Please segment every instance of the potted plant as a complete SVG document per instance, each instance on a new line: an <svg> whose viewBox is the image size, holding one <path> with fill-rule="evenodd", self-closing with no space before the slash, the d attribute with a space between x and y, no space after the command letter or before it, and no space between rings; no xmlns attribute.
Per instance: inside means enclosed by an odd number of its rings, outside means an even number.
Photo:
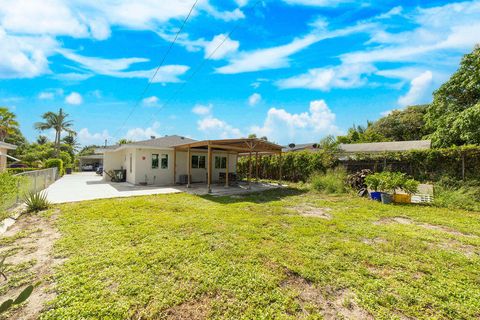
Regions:
<svg viewBox="0 0 480 320"><path fill-rule="evenodd" d="M419 182L413 179L409 179L405 175L404 178L399 188L405 192L407 193L405 194L394 194L394 202L399 203L411 203L411 196L418 191L418 188Z"/></svg>
<svg viewBox="0 0 480 320"><path fill-rule="evenodd" d="M72 165L70 164L65 167L65 172L67 175L72 174Z"/></svg>
<svg viewBox="0 0 480 320"><path fill-rule="evenodd" d="M380 174L378 173L374 173L376 174L372 174L365 177L365 182L367 186L370 190L374 190L370 193L370 197L372 200L381 201L381 192L377 191L379 190L380 180Z"/></svg>

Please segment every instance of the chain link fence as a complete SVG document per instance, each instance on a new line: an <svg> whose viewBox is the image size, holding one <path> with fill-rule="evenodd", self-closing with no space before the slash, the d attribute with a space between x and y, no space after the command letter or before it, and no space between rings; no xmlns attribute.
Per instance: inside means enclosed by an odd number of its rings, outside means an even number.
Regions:
<svg viewBox="0 0 480 320"><path fill-rule="evenodd" d="M4 212L18 204L22 203L24 199L24 195L30 192L39 192L44 190L59 178L58 173L57 167L34 171L26 172L14 175L16 187L12 191L12 192L3 196L0 205L0 212Z"/></svg>

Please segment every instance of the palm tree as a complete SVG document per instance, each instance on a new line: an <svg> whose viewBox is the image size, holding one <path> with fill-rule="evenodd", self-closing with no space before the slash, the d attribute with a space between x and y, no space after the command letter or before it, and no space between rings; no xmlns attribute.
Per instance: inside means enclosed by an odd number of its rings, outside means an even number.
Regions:
<svg viewBox="0 0 480 320"><path fill-rule="evenodd" d="M46 144L48 142L48 138L47 137L43 135L39 135L37 138L37 144L42 145Z"/></svg>
<svg viewBox="0 0 480 320"><path fill-rule="evenodd" d="M61 135L62 131L66 131L70 134L75 135L75 130L71 129L73 125L73 121L67 120L68 114L63 112L61 107L58 113L51 112L47 112L42 115L42 117L46 122L39 122L35 123L35 129L42 131L52 129L54 129L56 133L55 136L55 149L56 155L58 158L60 147Z"/></svg>
<svg viewBox="0 0 480 320"><path fill-rule="evenodd" d="M77 151L80 144L79 144L75 134L69 133L70 134L62 139L64 144L68 146L70 146L73 151Z"/></svg>
<svg viewBox="0 0 480 320"><path fill-rule="evenodd" d="M5 141L5 138L10 135L15 133L18 128L19 124L16 120L16 115L8 110L8 108L4 107L0 107L0 141Z"/></svg>

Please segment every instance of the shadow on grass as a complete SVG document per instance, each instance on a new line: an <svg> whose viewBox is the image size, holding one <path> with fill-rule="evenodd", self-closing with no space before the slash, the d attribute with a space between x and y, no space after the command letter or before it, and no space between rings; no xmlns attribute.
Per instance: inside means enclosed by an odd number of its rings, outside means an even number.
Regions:
<svg viewBox="0 0 480 320"><path fill-rule="evenodd" d="M289 187L281 188L262 191L256 192L239 194L235 195L218 196L212 195L204 195L200 196L201 198L221 204L246 203L244 202L257 203L266 203L274 201L278 201L286 197L302 195L308 192L308 190Z"/></svg>

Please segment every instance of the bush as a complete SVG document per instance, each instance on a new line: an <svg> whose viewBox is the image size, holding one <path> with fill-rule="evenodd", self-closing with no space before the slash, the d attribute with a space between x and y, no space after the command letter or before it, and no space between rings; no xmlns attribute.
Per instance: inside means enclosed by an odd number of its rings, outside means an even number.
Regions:
<svg viewBox="0 0 480 320"><path fill-rule="evenodd" d="M45 161L44 167L46 168L50 168L57 167L58 169L58 174L63 176L64 172L63 159L58 159L52 158L54 159L49 159Z"/></svg>
<svg viewBox="0 0 480 320"><path fill-rule="evenodd" d="M26 172L32 171L39 170L38 168L8 168L7 171L8 173L12 174L12 175L21 173Z"/></svg>
<svg viewBox="0 0 480 320"><path fill-rule="evenodd" d="M0 213L7 209L15 203L18 189L18 184L21 179L22 178L14 176L7 173L0 173Z"/></svg>
<svg viewBox="0 0 480 320"><path fill-rule="evenodd" d="M466 186L458 188L454 187L440 186L435 187L435 197L434 204L438 206L455 209L457 208L462 209L476 211L480 211L480 187L471 186L471 187Z"/></svg>
<svg viewBox="0 0 480 320"><path fill-rule="evenodd" d="M338 167L335 169L329 169L325 174L321 173L314 174L311 178L310 181L311 186L314 190L331 194L339 194L347 192L345 184L346 178L346 170L342 167Z"/></svg>
<svg viewBox="0 0 480 320"><path fill-rule="evenodd" d="M44 192L30 192L25 195L25 203L27 206L27 212L37 212L48 209L49 208L51 204L50 203L47 199L47 194Z"/></svg>
<svg viewBox="0 0 480 320"><path fill-rule="evenodd" d="M403 173L397 172L383 172L370 175L366 177L365 181L367 185L371 190L395 193L398 188L410 194L417 192L418 188L419 182L413 179L408 178L408 176Z"/></svg>

